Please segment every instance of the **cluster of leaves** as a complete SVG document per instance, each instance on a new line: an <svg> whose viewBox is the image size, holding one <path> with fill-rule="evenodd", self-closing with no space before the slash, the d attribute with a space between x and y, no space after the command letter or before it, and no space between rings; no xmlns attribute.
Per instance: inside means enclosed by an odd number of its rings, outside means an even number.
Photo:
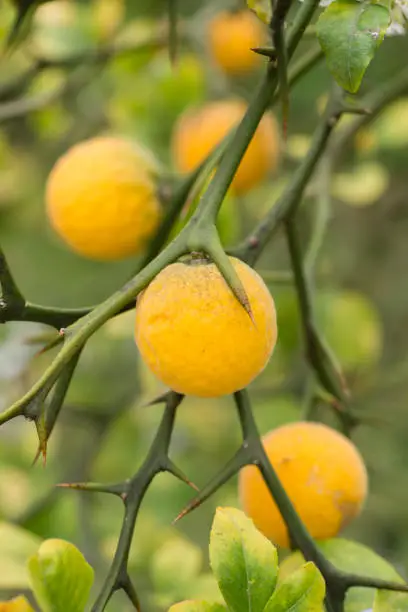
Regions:
<svg viewBox="0 0 408 612"><path fill-rule="evenodd" d="M272 543L256 529L253 523L243 512L231 507L219 507L215 514L211 530L209 550L210 562L218 586L216 590L205 574L201 576L205 600L185 600L171 605L169 612L245 612L322 612L325 589L323 577L313 563L305 562L300 553L293 553L278 566L277 550ZM40 544L25 531L14 528L12 535L3 528L2 536L12 538L27 569L29 586L42 612L84 612L88 607L89 596L93 581L93 570L75 546L63 540L46 540ZM200 550L181 541L168 542L157 560L155 571L155 581L161 608L187 594L200 565ZM337 568L358 570L362 564L371 575L397 581L402 580L392 566L365 546L346 540L334 539L320 545L325 554ZM369 608L376 612L407 612L408 600L404 595L367 589L354 589L347 595L346 612L360 612ZM0 604L2 612L30 612L34 609L24 595ZM214 603L210 600L213 591Z"/></svg>

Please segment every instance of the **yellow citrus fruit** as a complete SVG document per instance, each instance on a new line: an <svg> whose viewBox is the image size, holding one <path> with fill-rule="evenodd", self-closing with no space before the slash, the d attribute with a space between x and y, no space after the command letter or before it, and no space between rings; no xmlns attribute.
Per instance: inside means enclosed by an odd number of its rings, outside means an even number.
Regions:
<svg viewBox="0 0 408 612"><path fill-rule="evenodd" d="M298 422L285 425L273 430L263 438L264 447L270 461L295 508L312 536L318 540L333 537L359 513L364 502L367 492L367 472L363 461L357 449L346 437L323 424L308 422ZM287 529L278 509L256 466L248 466L241 471L239 481L240 498L244 510L253 520L258 529L279 546L288 547L290 542Z"/></svg>
<svg viewBox="0 0 408 612"><path fill-rule="evenodd" d="M160 219L161 208L157 197L154 177L155 169L154 161L142 147L124 139L113 137L98 137L80 143L74 146L57 161L48 178L46 189L46 201L48 217L53 228L72 250L83 256L98 260L110 260L121 259L140 252L157 227Z"/></svg>
<svg viewBox="0 0 408 612"><path fill-rule="evenodd" d="M208 103L197 109L190 109L183 113L176 124L173 134L172 147L174 162L177 169L182 173L186 173L197 167L234 126L240 122L246 110L247 106L245 102L239 99L230 99ZM233 190L238 194L243 194L261 182L272 172L276 169L279 156L279 141L278 126L272 114L266 113L261 121L235 175L232 185Z"/></svg>
<svg viewBox="0 0 408 612"><path fill-rule="evenodd" d="M34 610L28 602L25 597L21 596L13 599L6 602L0 602L0 612L34 612Z"/></svg>
<svg viewBox="0 0 408 612"><path fill-rule="evenodd" d="M237 11L233 12L221 11L209 22L207 32L209 50L217 65L227 74L238 75L251 71L259 65L261 57L250 49L261 46L266 40L266 29L258 18L249 11Z"/></svg>
<svg viewBox="0 0 408 612"><path fill-rule="evenodd" d="M204 260L193 260L189 263L174 263L162 270L138 299L136 310L135 338L142 357L153 372L165 385L180 393L204 397L213 397L230 394L248 385L262 370L268 361L276 342L277 330L274 301L262 279L253 269L237 259L230 259L247 293L253 313L253 321L237 300L216 266Z"/></svg>

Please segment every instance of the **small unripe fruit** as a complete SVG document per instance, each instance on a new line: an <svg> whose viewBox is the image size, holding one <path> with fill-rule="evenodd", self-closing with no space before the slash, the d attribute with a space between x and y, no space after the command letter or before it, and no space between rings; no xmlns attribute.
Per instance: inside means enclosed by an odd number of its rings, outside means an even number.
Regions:
<svg viewBox="0 0 408 612"><path fill-rule="evenodd" d="M274 302L265 284L255 271L238 259L230 259L247 293L253 314L253 321L238 301L215 265L206 261L187 263L174 263L162 270L137 300L135 338L142 357L153 372L163 383L179 393L205 397L214 397L232 393L247 386L265 367L276 343L277 331Z"/></svg>
<svg viewBox="0 0 408 612"><path fill-rule="evenodd" d="M214 148L243 117L247 107L244 101L236 98L208 103L200 108L188 110L180 116L173 133L172 144L173 157L176 168L182 173L190 172L200 164ZM268 174L276 170L279 157L279 136L277 123L271 113L266 113L262 119L242 159L232 183L232 189L237 194L244 194L267 178Z"/></svg>
<svg viewBox="0 0 408 612"><path fill-rule="evenodd" d="M356 516L359 514L367 494L367 472L363 461L356 447L345 436L322 424L309 422L297 422L280 427L272 431L263 438L263 444L268 457L297 512L312 536L317 539L325 539L333 537ZM257 468L249 465L240 472L239 489L243 509L253 520L258 529L279 546L288 547L290 543L287 529L283 519L274 501Z"/></svg>
<svg viewBox="0 0 408 612"><path fill-rule="evenodd" d="M160 220L161 208L156 193L154 162L145 150L133 143L124 139L111 137L98 137L80 143L74 146L57 161L48 178L46 189L47 214L53 228L72 250L85 257L98 260L115 260L139 253L156 229Z"/></svg>

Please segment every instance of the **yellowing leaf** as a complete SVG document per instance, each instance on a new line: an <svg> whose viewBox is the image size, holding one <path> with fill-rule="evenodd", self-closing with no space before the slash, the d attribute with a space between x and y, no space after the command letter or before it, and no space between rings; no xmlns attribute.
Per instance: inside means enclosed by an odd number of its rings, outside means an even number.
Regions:
<svg viewBox="0 0 408 612"><path fill-rule="evenodd" d="M372 550L362 544L341 538L336 538L323 541L318 543L319 548L328 560L337 568L344 571L386 580L401 581L401 578L391 565ZM367 588L352 588L347 592L345 603L345 612L372 612L373 603L376 590ZM280 566L279 578L283 580L303 564L304 560L301 554L296 552L285 559ZM392 608L392 612L407 612L404 608ZM391 612L391 608L382 610L377 608L374 612Z"/></svg>
<svg viewBox="0 0 408 612"><path fill-rule="evenodd" d="M265 607L264 612L323 612L323 602L325 595L325 583L323 578L316 566L313 563L309 562L285 578L279 585Z"/></svg>
<svg viewBox="0 0 408 612"><path fill-rule="evenodd" d="M233 612L249 612L257 610L262 610L274 591L277 579L277 551L270 541L257 530L252 521L242 512L234 508L218 508L213 522L210 539L210 562L221 591L229 609Z"/></svg>
<svg viewBox="0 0 408 612"><path fill-rule="evenodd" d="M6 602L0 602L0 612L34 612L34 610L28 602L25 597L21 596L13 599Z"/></svg>
<svg viewBox="0 0 408 612"><path fill-rule="evenodd" d="M43 542L38 551L29 561L29 569L32 589L43 612L83 612L87 603L93 580L94 572L81 553L73 544L57 539L50 539Z"/></svg>

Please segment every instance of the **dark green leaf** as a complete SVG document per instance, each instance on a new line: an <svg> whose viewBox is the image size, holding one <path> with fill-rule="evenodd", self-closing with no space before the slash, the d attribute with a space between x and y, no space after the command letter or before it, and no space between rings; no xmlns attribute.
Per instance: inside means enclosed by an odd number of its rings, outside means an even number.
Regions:
<svg viewBox="0 0 408 612"><path fill-rule="evenodd" d="M390 22L390 14L387 8L379 4L372 4L368 2L359 2L355 0L336 0L325 9L317 23L317 37L326 56L329 69L339 85L349 92L354 93L359 89L363 76L377 49L383 41L385 32Z"/></svg>

